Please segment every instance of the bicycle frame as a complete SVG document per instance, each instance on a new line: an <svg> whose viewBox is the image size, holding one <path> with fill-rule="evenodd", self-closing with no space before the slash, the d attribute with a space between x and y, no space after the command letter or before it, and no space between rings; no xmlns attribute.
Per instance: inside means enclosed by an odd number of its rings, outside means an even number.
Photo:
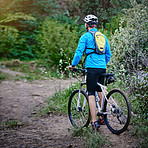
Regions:
<svg viewBox="0 0 148 148"><path fill-rule="evenodd" d="M81 94L81 90L83 90L82 86L87 84L86 83L86 82L82 83L81 82L80 86L78 98L76 108L77 111L79 111L79 108L80 104L79 106L80 102ZM104 104L104 99L106 99L107 101L106 95L108 92L107 91L107 87L99 83L96 84L99 86L100 86L103 94L103 102ZM103 106L102 104L102 109L100 106L98 102L100 102L96 100L96 106L99 112L100 112L103 110ZM84 99L82 110L85 108L86 103L86 99ZM84 89L86 93L87 91L86 87L85 89ZM86 80L86 75L85 77L85 82Z"/></svg>
<svg viewBox="0 0 148 148"><path fill-rule="evenodd" d="M102 112L103 110L103 105L105 100L103 99L106 99L107 101L106 95L108 92L107 91L107 87L97 82L97 85L100 86L100 87L102 91L103 98L102 102L102 106L101 108L99 104L97 100L96 102L96 105L98 109L99 112ZM96 97L96 96L95 95L95 97Z"/></svg>
<svg viewBox="0 0 148 148"><path fill-rule="evenodd" d="M101 87L99 88L101 88L103 97L102 96L103 100L102 98L102 104L100 108L99 102L100 101L96 100L96 96L95 94L96 105L98 112L102 114L112 114L108 112L103 112L103 110L105 99L108 103L108 100L106 96L108 93L107 88L108 87L97 82L97 85ZM87 89L82 87L84 86L82 85L86 85L86 77L88 76L85 75L83 80L85 81L83 83L77 76L78 81L80 81L81 82L79 92L78 98L76 106L76 110L79 111L80 101L81 95L81 91L84 90L87 94ZM86 99L84 99L83 104L82 110L84 110L86 103ZM113 101L116 106L119 106L117 104L112 97L110 99Z"/></svg>
<svg viewBox="0 0 148 148"><path fill-rule="evenodd" d="M105 99L108 103L108 100L106 96L108 93L107 88L108 87L97 82L97 85L101 87L103 98L101 107L100 108L99 102L100 101L96 100L96 106L99 113L106 114L112 114L108 112L103 112ZM82 83L81 82L80 86L78 98L76 108L77 111L79 111L79 108L80 104L79 106L80 102L81 94L81 90L86 90L84 91L87 92L87 91L86 87L85 89L82 88L83 85L86 85L86 82ZM84 99L83 104L82 110L84 110L86 103L86 99ZM119 106L117 104L112 97L110 99L113 101L116 106ZM85 82L86 80L86 75L85 77ZM95 97L96 99L96 96Z"/></svg>

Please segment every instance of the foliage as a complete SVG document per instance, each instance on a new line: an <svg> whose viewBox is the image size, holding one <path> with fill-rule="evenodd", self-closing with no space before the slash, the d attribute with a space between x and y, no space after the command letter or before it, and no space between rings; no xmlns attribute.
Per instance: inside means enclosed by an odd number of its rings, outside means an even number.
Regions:
<svg viewBox="0 0 148 148"><path fill-rule="evenodd" d="M122 9L126 8L130 8L131 6L130 0L121 0L123 1L119 0L111 0L110 2L115 9L117 9L118 12L122 11Z"/></svg>
<svg viewBox="0 0 148 148"><path fill-rule="evenodd" d="M146 117L147 111L145 106L146 104L145 103L147 96L146 97L147 84L145 83L147 75L147 66L148 60L147 62L148 57L147 50L148 29L147 27L148 23L147 16L147 8L145 5L141 4L137 4L136 1L132 1L133 8L127 9L129 10L124 10L125 14L123 18L121 20L119 29L115 31L114 36L113 34L111 42L112 56L113 54L111 64L113 72L114 71L116 71L117 75L122 79L124 87L129 88L129 92L133 92L137 97L136 102L137 104L140 108L140 114L144 114L145 119ZM125 28L121 25L126 22L127 22Z"/></svg>
<svg viewBox="0 0 148 148"><path fill-rule="evenodd" d="M67 26L65 27L69 26L70 27L70 31L71 31L75 30L77 33L79 37L85 32L86 32L84 25L85 24L79 24L79 22L78 22L80 17L79 16L75 17L70 17L72 16L67 17L66 13L62 13L64 14L53 15L52 18L53 19L60 23L63 23Z"/></svg>
<svg viewBox="0 0 148 148"><path fill-rule="evenodd" d="M13 58L17 58L23 60L27 60L35 58L37 56L33 53L36 47L36 39L35 41L36 30L35 30L40 23L40 21L44 19L45 16L50 16L58 9L58 5L52 0L46 0L41 1L35 0L23 0L25 1L19 0L12 0L14 1L6 0L2 0L0 7L1 7L0 12L0 36L2 33L2 37L0 40L0 56L2 57Z"/></svg>
<svg viewBox="0 0 148 148"><path fill-rule="evenodd" d="M4 74L0 71L0 82L6 79L6 75Z"/></svg>
<svg viewBox="0 0 148 148"><path fill-rule="evenodd" d="M21 19L28 20L36 21L35 20L35 18L29 15L23 13L21 12L17 12L19 13L11 14L7 14L6 17L0 20L0 23L7 23Z"/></svg>
<svg viewBox="0 0 148 148"><path fill-rule="evenodd" d="M21 43L25 41L24 39L19 40L18 38L19 34L19 30L15 27L11 26L8 26L7 23L9 23L13 21L18 21L16 20L22 19L26 20L35 21L35 18L29 15L22 13L17 13L13 14L7 14L6 17L0 19L0 36L1 34L0 43L1 43L0 46L0 55L6 57L8 57L11 53L15 46L21 42Z"/></svg>
<svg viewBox="0 0 148 148"><path fill-rule="evenodd" d="M36 8L37 12L36 14L39 14L46 17L46 16L50 16L50 15L55 13L60 6L53 0L41 0L43 1L36 0L32 0L32 1L34 8L34 13ZM41 13L38 13L39 12Z"/></svg>
<svg viewBox="0 0 148 148"><path fill-rule="evenodd" d="M84 147L87 148L102 148L105 144L108 145L106 144L111 144L107 138L103 136L98 132L94 132L92 135L92 129L90 128L79 128L81 129L77 128L79 129L74 129L73 134L73 136L78 137L80 137L84 142Z"/></svg>
<svg viewBox="0 0 148 148"><path fill-rule="evenodd" d="M7 128L12 128L13 129L18 127L19 125L17 120L9 120L11 119L4 121L0 123L0 130L2 126L4 129L4 127Z"/></svg>
<svg viewBox="0 0 148 148"><path fill-rule="evenodd" d="M56 21L46 19L42 24L40 28L39 27L39 32L36 38L38 42L39 46L39 48L36 52L37 55L43 59L44 59L44 63L46 63L48 67L53 67L61 72L63 72L67 66L72 62L70 61L73 56L77 43L78 38L77 34L75 30L71 31L70 30L70 26L66 26L65 24L60 24Z"/></svg>
<svg viewBox="0 0 148 148"><path fill-rule="evenodd" d="M148 76L143 73L144 77L139 80L138 81L137 85L135 86L136 88L135 87L136 91L135 90L136 97L136 101L138 102L134 103L133 104L139 103L137 104L139 105L136 110L139 108L141 112L141 118L144 119L148 119L148 86L147 84L148 80ZM136 104L135 106L137 106Z"/></svg>
<svg viewBox="0 0 148 148"><path fill-rule="evenodd" d="M102 26L102 24L105 28L105 24L109 22L110 22L111 17L117 14L117 12L118 12L122 9L126 7L126 8L130 6L128 4L129 0L127 1L111 0L113 1L109 0L89 0L85 1L87 0L82 0L80 3L80 8L82 12L86 15L91 14L93 14L97 16L99 20L99 26Z"/></svg>
<svg viewBox="0 0 148 148"><path fill-rule="evenodd" d="M112 39L111 44L113 51L112 50L113 54L114 63L119 63L119 66L123 65L123 66L127 71L129 73L136 72L143 69L146 69L147 65L147 34L148 30L147 27L148 23L147 16L147 11L145 6L141 4L142 5L136 5L135 7L128 10L125 10L126 14L124 18L121 21L121 26L122 24L126 18L127 24L127 26L123 28L124 27L120 26L118 30L117 29Z"/></svg>
<svg viewBox="0 0 148 148"><path fill-rule="evenodd" d="M0 0L3 2L0 2L1 9L0 10L0 14L2 15L9 12L10 14L10 12L14 13L18 12L22 12L26 14L30 14L36 18L36 19L43 20L44 17L49 16L55 13L59 7L59 5L53 0Z"/></svg>
<svg viewBox="0 0 148 148"><path fill-rule="evenodd" d="M120 22L123 16L123 13L119 13L115 16L112 16L112 17L109 23L106 23L105 28L107 30L111 32L111 34L115 34L114 33L117 28L118 30L121 25ZM123 24L122 22L122 27L125 27L126 26L126 22L124 22Z"/></svg>
<svg viewBox="0 0 148 148"><path fill-rule="evenodd" d="M42 108L41 109L39 115L42 115L50 113L51 111L53 112L67 114L68 102L70 96L72 92L76 89L77 89L78 85L78 84L76 83L70 86L70 87L63 90L59 90L59 88L55 88L57 89L57 92L51 97L46 100L46 101L48 105Z"/></svg>
<svg viewBox="0 0 148 148"><path fill-rule="evenodd" d="M138 140L138 145L137 143L136 148L147 148L148 142L148 136L147 138L148 132L148 120L147 119L142 121L140 121L136 119L135 118L136 121L132 127L132 129L130 133L133 135L134 135L138 136L136 137Z"/></svg>
<svg viewBox="0 0 148 148"><path fill-rule="evenodd" d="M30 60L36 58L35 51L34 53L36 46L35 35L34 31L33 33L31 33L28 31L20 31L18 36L17 41L13 48L7 57L10 58L12 58L24 60Z"/></svg>

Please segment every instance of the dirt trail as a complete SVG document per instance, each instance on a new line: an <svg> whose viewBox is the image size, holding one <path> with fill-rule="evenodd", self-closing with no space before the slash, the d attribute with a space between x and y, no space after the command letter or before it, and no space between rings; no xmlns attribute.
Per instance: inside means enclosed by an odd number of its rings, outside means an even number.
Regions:
<svg viewBox="0 0 148 148"><path fill-rule="evenodd" d="M79 148L83 147L83 143L80 139L72 137L72 131L68 132L68 128L73 129L69 121L67 116L61 115L55 115L51 113L48 117L44 117L36 118L34 115L39 108L45 104L45 100L53 95L56 91L61 90L67 87L72 84L72 80L69 79L65 80L53 79L55 80L37 80L32 82L16 81L3 81L0 85L0 122L7 120L17 120L21 125L23 122L23 126L16 129L0 129L0 147L5 148L46 148L44 147L51 148L72 148L76 147ZM112 145L107 145L104 147L123 148L134 148L136 141L129 135L128 131L123 134L119 136L113 134L108 130L106 126L102 126L99 132L110 138ZM11 72L9 69L9 75ZM15 75L15 72L12 73Z"/></svg>

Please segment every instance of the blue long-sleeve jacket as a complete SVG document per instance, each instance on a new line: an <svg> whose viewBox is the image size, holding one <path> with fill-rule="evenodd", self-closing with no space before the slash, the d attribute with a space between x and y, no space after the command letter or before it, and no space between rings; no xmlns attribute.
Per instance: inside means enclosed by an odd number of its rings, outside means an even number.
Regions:
<svg viewBox="0 0 148 148"><path fill-rule="evenodd" d="M109 44L107 39L105 35L106 43L106 54L101 55L95 54L97 53L93 53L89 55L88 54L91 52L93 52L93 50L89 49L86 48L90 48L95 49L95 44L93 35L89 32L85 32L87 33L83 34L79 40L79 43L77 48L73 59L72 64L73 67L77 65L82 57L84 50L86 55L88 55L87 57L85 63L85 68L101 68L106 69L106 66L109 61L111 57L111 52ZM98 29L94 28L89 31L98 31L96 30Z"/></svg>

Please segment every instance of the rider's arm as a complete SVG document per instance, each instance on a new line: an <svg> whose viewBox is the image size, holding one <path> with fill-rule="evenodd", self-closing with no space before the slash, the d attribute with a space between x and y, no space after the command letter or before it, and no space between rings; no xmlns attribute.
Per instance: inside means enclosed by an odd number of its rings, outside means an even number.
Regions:
<svg viewBox="0 0 148 148"><path fill-rule="evenodd" d="M77 65L79 62L82 56L86 46L86 39L85 35L82 35L80 39L79 38L79 43L77 48L73 59L72 64L73 67Z"/></svg>
<svg viewBox="0 0 148 148"><path fill-rule="evenodd" d="M106 64L107 65L111 57L111 52L109 43L106 37L106 52L105 56Z"/></svg>

